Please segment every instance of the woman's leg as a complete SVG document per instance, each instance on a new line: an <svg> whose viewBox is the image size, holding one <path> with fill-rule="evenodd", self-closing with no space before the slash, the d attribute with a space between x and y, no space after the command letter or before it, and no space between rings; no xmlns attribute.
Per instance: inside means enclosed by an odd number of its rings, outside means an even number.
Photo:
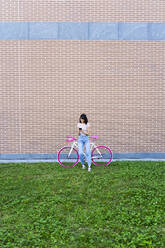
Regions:
<svg viewBox="0 0 165 248"><path fill-rule="evenodd" d="M79 152L78 150L79 153L80 161L83 166L84 164L84 160L83 147L83 141L80 139L78 139L78 148Z"/></svg>
<svg viewBox="0 0 165 248"><path fill-rule="evenodd" d="M88 167L91 167L91 151L90 146L89 137L86 137L85 144L85 151L87 159Z"/></svg>

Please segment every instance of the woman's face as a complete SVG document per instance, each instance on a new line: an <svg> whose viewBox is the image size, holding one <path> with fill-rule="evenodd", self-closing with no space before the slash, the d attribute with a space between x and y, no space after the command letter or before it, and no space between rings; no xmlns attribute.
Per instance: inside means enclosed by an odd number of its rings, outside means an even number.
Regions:
<svg viewBox="0 0 165 248"><path fill-rule="evenodd" d="M81 118L81 120L80 118L81 123L85 123L85 120Z"/></svg>

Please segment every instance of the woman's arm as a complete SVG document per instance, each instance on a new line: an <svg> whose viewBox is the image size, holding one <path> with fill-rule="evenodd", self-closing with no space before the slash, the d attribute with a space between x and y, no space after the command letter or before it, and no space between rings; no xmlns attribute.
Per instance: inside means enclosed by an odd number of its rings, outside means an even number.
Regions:
<svg viewBox="0 0 165 248"><path fill-rule="evenodd" d="M82 128L79 128L78 136L79 136L81 131L82 131Z"/></svg>
<svg viewBox="0 0 165 248"><path fill-rule="evenodd" d="M83 131L82 129L82 133L83 133L89 136L90 134L90 128L88 126L88 131Z"/></svg>
<svg viewBox="0 0 165 248"><path fill-rule="evenodd" d="M79 136L81 131L83 134L84 134L89 136L90 134L90 128L88 126L88 131L83 131L80 127L79 130L78 134Z"/></svg>

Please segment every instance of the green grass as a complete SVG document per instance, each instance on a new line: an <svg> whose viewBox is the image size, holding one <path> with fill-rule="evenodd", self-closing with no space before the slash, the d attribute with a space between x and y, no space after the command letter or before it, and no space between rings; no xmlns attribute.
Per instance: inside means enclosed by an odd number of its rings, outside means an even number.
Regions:
<svg viewBox="0 0 165 248"><path fill-rule="evenodd" d="M73 168L66 168L62 167L57 163L22 163L0 164L0 247L7 247L11 248L24 247L43 247L88 248L93 247L114 248L135 248L139 247L150 248L165 248L165 162L116 161L111 163L108 167L97 167L92 164L92 171L82 170L80 163Z"/></svg>

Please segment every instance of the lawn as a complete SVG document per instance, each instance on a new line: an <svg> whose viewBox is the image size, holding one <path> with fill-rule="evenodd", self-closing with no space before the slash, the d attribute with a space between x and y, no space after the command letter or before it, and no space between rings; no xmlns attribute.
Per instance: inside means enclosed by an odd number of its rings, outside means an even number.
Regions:
<svg viewBox="0 0 165 248"><path fill-rule="evenodd" d="M97 167L92 164L92 171L82 170L80 163L73 168L66 168L62 167L57 163L20 163L0 164L0 247L17 248L27 247L80 248L137 248L141 247L148 248L165 248L165 162L151 161L117 161L112 163L107 167Z"/></svg>

